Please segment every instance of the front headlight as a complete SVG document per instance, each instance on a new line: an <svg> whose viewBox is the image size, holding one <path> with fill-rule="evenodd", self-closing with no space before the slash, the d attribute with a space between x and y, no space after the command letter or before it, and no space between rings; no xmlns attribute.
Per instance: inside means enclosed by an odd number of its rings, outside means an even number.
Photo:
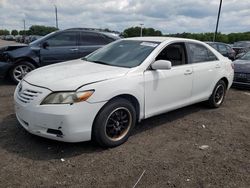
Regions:
<svg viewBox="0 0 250 188"><path fill-rule="evenodd" d="M70 92L56 92L49 95L42 101L41 105L48 104L71 104L83 101L86 101L94 92L94 90L90 90L88 91Z"/></svg>

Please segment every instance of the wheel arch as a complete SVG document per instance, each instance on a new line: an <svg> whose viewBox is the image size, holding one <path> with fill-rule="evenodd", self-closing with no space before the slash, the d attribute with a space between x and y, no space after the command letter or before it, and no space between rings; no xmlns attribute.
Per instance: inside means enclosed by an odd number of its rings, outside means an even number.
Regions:
<svg viewBox="0 0 250 188"><path fill-rule="evenodd" d="M131 102L131 103L134 107L136 112L136 122L138 122L140 118L140 104L138 99L134 96L130 94L120 94L118 95L117 95L108 100L100 109L96 115L93 122L91 130L91 140L93 137L93 128L96 121L96 119L99 114L102 110L104 108L112 101L120 98L125 99Z"/></svg>
<svg viewBox="0 0 250 188"><path fill-rule="evenodd" d="M136 111L136 120L138 121L140 117L140 104L137 98L134 96L130 94L121 94L119 95L118 95L112 98L107 102L109 102L118 98L122 98L127 100L131 102L131 103L134 107Z"/></svg>
<svg viewBox="0 0 250 188"><path fill-rule="evenodd" d="M227 78L226 77L222 77L220 80L224 81L226 85L227 90L228 88L229 82Z"/></svg>
<svg viewBox="0 0 250 188"><path fill-rule="evenodd" d="M19 63L23 61L27 61L31 63L37 68L39 67L38 63L33 59L29 57L21 57L17 59L16 59L14 64L12 65L14 66Z"/></svg>

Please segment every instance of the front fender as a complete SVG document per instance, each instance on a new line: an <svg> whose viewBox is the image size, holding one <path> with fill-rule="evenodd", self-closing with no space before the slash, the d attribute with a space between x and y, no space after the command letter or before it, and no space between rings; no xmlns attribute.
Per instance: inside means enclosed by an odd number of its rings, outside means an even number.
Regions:
<svg viewBox="0 0 250 188"><path fill-rule="evenodd" d="M144 82L143 75L142 73L140 74L135 74L133 75L129 74L125 76L118 78L106 80L99 82L83 86L77 91L81 91L94 89L95 91L93 95L87 100L87 102L92 103L96 103L101 102L108 101L117 96L126 94L134 96L137 99L140 106L140 119L145 116L144 115Z"/></svg>
<svg viewBox="0 0 250 188"><path fill-rule="evenodd" d="M13 63L21 62L19 61L23 60L29 60L36 63L38 67L39 65L40 67L40 48L36 48L34 49L31 47L22 47L24 48L20 48L12 51L7 52L10 59Z"/></svg>

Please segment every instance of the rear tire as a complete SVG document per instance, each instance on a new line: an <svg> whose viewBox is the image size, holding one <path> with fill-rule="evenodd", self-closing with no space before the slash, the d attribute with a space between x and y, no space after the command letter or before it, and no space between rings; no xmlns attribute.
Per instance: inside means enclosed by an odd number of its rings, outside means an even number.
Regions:
<svg viewBox="0 0 250 188"><path fill-rule="evenodd" d="M14 67L12 67L9 73L10 75L11 80L15 83L17 84L23 79L25 75L36 68L34 65L29 62L26 61L22 61L14 65Z"/></svg>
<svg viewBox="0 0 250 188"><path fill-rule="evenodd" d="M210 97L208 101L208 105L212 108L217 108L221 106L224 101L226 92L226 85L224 81L222 80L220 80L216 85L211 96Z"/></svg>
<svg viewBox="0 0 250 188"><path fill-rule="evenodd" d="M135 125L136 121L136 112L134 106L127 100L122 98L118 98L109 102L98 114L95 120L92 131L92 139L95 141L100 145L104 147L115 147L120 145L127 141Z"/></svg>

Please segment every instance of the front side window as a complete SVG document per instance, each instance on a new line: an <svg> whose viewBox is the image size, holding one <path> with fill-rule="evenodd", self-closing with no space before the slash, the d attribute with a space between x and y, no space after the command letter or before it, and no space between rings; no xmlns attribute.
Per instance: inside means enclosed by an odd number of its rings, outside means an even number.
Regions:
<svg viewBox="0 0 250 188"><path fill-rule="evenodd" d="M66 46L76 46L77 44L76 45L77 39L77 32L63 32L51 37L45 41L48 43L49 47L53 47Z"/></svg>
<svg viewBox="0 0 250 188"><path fill-rule="evenodd" d="M218 60L216 56L207 48L204 46L200 44L192 43L188 43L189 51L189 53L191 60L192 63L197 63L202 62L213 61Z"/></svg>
<svg viewBox="0 0 250 188"><path fill-rule="evenodd" d="M156 42L139 41L133 40L119 40L121 41L114 42L109 45L106 46L83 58L83 60L85 60L96 63L109 65L113 66L124 67L132 68L133 67L139 66L148 56L158 45L160 43Z"/></svg>
<svg viewBox="0 0 250 188"><path fill-rule="evenodd" d="M184 43L174 43L169 45L165 48L164 48L156 58L156 60L167 60L171 62L172 66L175 66L187 64L187 61L185 47Z"/></svg>

